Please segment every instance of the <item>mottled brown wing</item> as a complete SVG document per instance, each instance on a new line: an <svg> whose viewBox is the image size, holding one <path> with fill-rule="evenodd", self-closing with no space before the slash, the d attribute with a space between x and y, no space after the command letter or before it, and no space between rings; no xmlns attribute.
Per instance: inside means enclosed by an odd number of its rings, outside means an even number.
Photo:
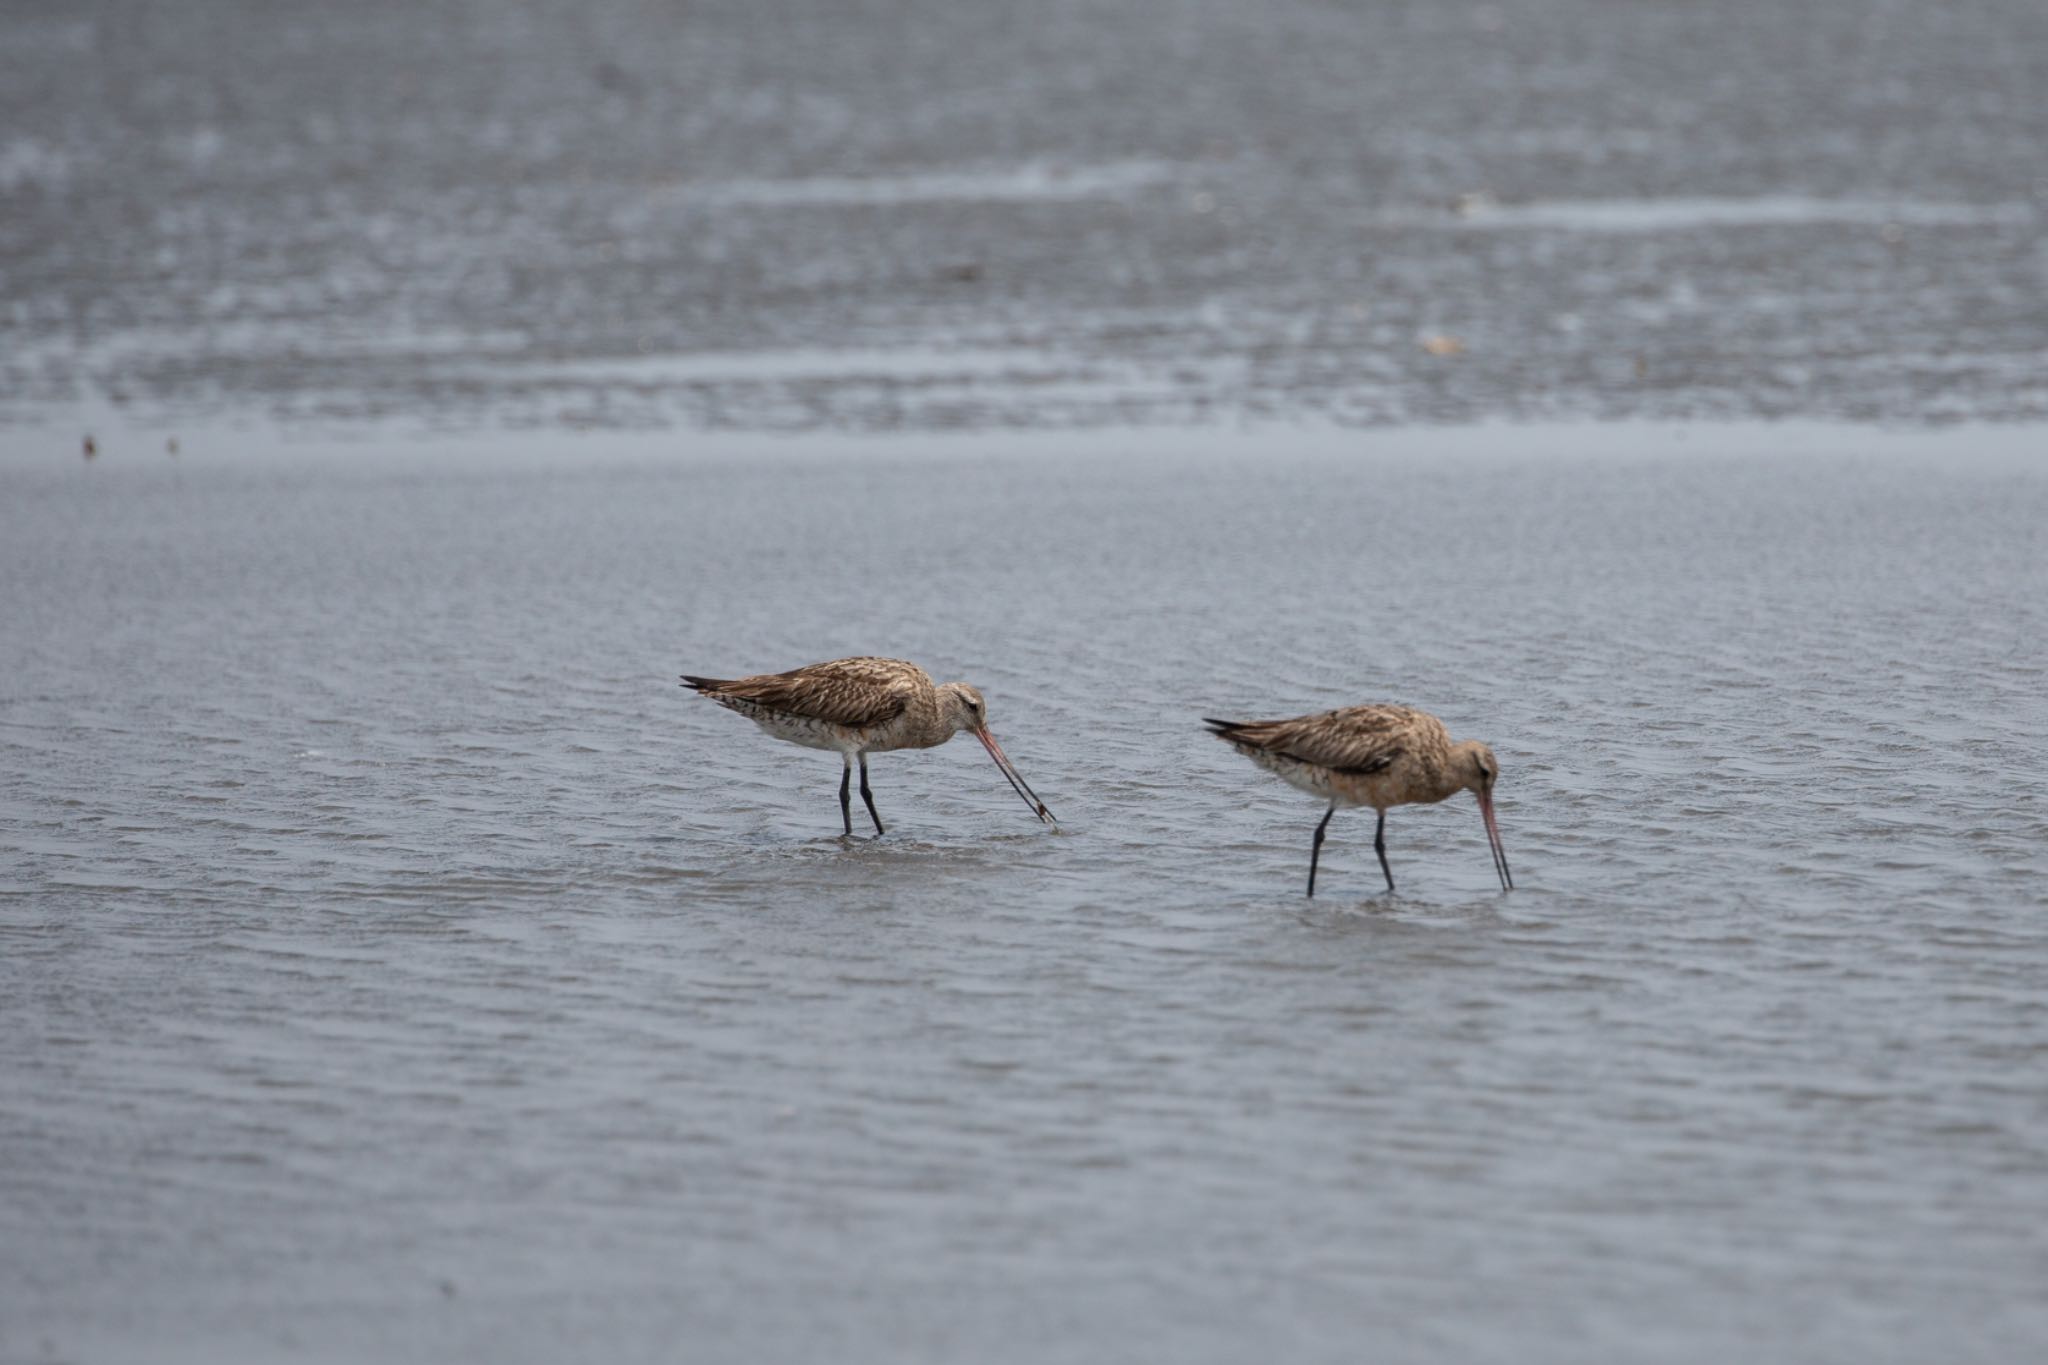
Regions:
<svg viewBox="0 0 2048 1365"><path fill-rule="evenodd" d="M1441 728L1434 718L1406 707L1387 705L1364 705L1285 720L1238 723L1210 721L1213 731L1227 740L1340 772L1363 775L1380 771L1391 765L1432 726Z"/></svg>
<svg viewBox="0 0 2048 1365"><path fill-rule="evenodd" d="M780 673L727 681L686 678L686 683L709 695L741 699L777 712L852 727L872 727L900 716L917 690L923 672L902 661L873 658L851 658L818 663Z"/></svg>

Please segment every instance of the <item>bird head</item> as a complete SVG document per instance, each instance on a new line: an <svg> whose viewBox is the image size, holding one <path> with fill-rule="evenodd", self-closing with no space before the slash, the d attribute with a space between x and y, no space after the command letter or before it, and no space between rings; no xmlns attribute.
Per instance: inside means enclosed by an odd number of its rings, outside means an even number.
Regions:
<svg viewBox="0 0 2048 1365"><path fill-rule="evenodd" d="M951 682L940 686L939 693L944 713L954 732L980 732L986 728L986 705L983 697L976 688L963 682Z"/></svg>
<svg viewBox="0 0 2048 1365"><path fill-rule="evenodd" d="M1463 741L1453 746L1452 768L1462 787L1472 790L1483 798L1489 798L1499 775L1499 765L1491 749L1483 743L1476 741Z"/></svg>

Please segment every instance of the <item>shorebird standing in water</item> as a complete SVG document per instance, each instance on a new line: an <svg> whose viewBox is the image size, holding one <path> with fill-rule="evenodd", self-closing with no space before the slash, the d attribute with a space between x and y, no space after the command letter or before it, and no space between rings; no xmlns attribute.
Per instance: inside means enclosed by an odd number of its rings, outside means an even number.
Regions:
<svg viewBox="0 0 2048 1365"><path fill-rule="evenodd" d="M1314 833L1307 895L1313 898L1319 854L1330 819L1339 806L1373 806L1379 815L1374 845L1390 891L1395 890L1383 840L1386 809L1396 805L1440 802L1467 788L1476 795L1503 890L1513 887L1490 797L1500 769L1491 749L1476 741L1453 742L1441 721L1427 713L1396 705L1361 705L1287 720L1242 722L1207 719L1212 732L1258 764L1297 788L1329 802L1329 808Z"/></svg>
<svg viewBox="0 0 2048 1365"><path fill-rule="evenodd" d="M856 657L813 664L785 672L728 680L682 675L682 684L753 720L771 736L806 747L840 752L845 767L839 792L845 835L852 835L849 786L857 760L860 774L859 790L879 836L884 831L869 788L867 757L870 753L941 745L962 729L975 734L1013 787L1045 824L1055 823L1053 816L1016 771L986 726L986 702L975 688L961 681L938 685L922 668L898 659Z"/></svg>

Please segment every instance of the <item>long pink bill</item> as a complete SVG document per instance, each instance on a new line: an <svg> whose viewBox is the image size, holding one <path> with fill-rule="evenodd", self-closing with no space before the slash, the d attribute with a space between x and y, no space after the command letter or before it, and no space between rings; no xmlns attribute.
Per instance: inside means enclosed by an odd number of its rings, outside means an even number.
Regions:
<svg viewBox="0 0 2048 1365"><path fill-rule="evenodd" d="M1041 821L1048 824L1056 823L1051 812L1022 779L992 735L985 727L973 731L1017 793L1027 801Z"/></svg>
<svg viewBox="0 0 2048 1365"><path fill-rule="evenodd" d="M1497 872L1504 890L1513 890L1513 883L1498 828L1490 795L1480 791L1477 796L1487 832Z"/></svg>

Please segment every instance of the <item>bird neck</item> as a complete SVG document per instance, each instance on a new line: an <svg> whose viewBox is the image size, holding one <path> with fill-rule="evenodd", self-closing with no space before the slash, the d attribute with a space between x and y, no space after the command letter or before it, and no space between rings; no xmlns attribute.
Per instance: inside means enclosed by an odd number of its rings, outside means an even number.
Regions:
<svg viewBox="0 0 2048 1365"><path fill-rule="evenodd" d="M1431 750L1418 755L1418 765L1420 769L1420 786L1424 789L1427 801L1433 803L1448 799L1462 789L1463 784L1456 776L1447 751Z"/></svg>

